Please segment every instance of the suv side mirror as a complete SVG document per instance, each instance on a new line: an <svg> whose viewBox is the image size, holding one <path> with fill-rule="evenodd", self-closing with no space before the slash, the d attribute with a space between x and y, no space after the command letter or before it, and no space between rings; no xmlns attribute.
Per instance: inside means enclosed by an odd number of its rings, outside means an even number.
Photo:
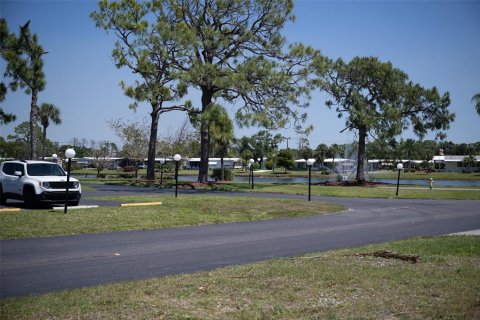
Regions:
<svg viewBox="0 0 480 320"><path fill-rule="evenodd" d="M14 175L19 177L23 176L23 173L20 171L16 171L15 170Z"/></svg>

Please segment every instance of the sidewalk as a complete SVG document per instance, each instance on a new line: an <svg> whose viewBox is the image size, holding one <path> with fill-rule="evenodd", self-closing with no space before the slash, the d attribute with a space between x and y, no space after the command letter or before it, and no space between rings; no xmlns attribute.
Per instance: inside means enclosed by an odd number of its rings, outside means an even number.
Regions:
<svg viewBox="0 0 480 320"><path fill-rule="evenodd" d="M480 191L480 188L457 188L453 187L449 188L443 187L435 187L434 186L433 191L438 190L455 190L466 191L464 190L473 191ZM418 190L429 190L429 188L427 187L415 187L413 186L411 187L403 185L401 185L399 186L403 189ZM395 186L378 186L377 188L391 189L395 189L397 187Z"/></svg>
<svg viewBox="0 0 480 320"><path fill-rule="evenodd" d="M473 235L480 236L480 229L476 230L474 230L462 232L450 234L451 235Z"/></svg>

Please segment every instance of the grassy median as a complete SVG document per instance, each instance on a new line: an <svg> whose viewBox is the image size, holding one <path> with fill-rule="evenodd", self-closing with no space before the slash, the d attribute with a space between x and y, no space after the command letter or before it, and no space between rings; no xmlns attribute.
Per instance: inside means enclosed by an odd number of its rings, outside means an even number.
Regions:
<svg viewBox="0 0 480 320"><path fill-rule="evenodd" d="M209 272L179 275L79 289L34 296L0 300L0 318L5 319L360 319L480 319L480 237L470 236L448 236L430 238L418 238L363 247L268 261L255 264L228 267ZM380 250L387 250L421 256L417 263L400 260L356 255Z"/></svg>
<svg viewBox="0 0 480 320"><path fill-rule="evenodd" d="M480 188L433 188L433 190L424 187L404 186L400 186L398 196L396 194L396 186L371 186L367 187L361 186L327 186L316 184L312 184L311 191L312 196L345 197L356 198L411 199L457 200L480 200ZM274 183L255 183L255 187L253 191L248 183L232 183L218 183L203 187L205 188L220 191L257 192L261 192L302 195L306 196L308 193L308 184Z"/></svg>
<svg viewBox="0 0 480 320"><path fill-rule="evenodd" d="M168 195L142 195L117 197L104 197L128 203L152 201L161 201L162 205L156 206L134 207L102 207L98 208L69 210L67 214L63 214L63 210L25 210L18 212L0 212L0 239L6 239L40 237L63 235L163 228L207 224L212 224L304 216L324 214L342 210L342 206L324 202L310 202L298 200L272 199L249 197L235 197L196 195L183 195L178 198Z"/></svg>
<svg viewBox="0 0 480 320"><path fill-rule="evenodd" d="M374 187L350 186L346 187L340 186L329 186L313 185L311 189L312 195L319 196L345 197L360 198L380 198L419 199L454 200L480 200L480 189L476 190L465 189L463 190L437 189L430 190L427 188L406 187L400 186L398 196L396 196L396 187ZM263 186L259 184L255 186L257 191L290 194L307 194L308 190L307 185L299 186L285 184L269 185Z"/></svg>

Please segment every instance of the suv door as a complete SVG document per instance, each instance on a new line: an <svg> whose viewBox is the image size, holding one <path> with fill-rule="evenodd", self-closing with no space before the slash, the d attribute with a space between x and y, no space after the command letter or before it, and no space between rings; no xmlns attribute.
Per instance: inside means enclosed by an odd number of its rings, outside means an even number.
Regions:
<svg viewBox="0 0 480 320"><path fill-rule="evenodd" d="M3 175L2 184L2 188L4 193L10 193L17 194L21 195L23 191L22 188L21 177L15 176L15 172L19 171L22 173L22 177L25 173L24 166L18 163L4 163L2 170Z"/></svg>

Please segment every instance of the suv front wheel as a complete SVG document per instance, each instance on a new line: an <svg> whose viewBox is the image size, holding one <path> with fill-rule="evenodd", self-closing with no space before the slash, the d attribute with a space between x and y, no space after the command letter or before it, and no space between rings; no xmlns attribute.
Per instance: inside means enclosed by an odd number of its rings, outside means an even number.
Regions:
<svg viewBox="0 0 480 320"><path fill-rule="evenodd" d="M31 188L25 188L23 194L23 198L25 205L25 207L31 209L36 207L37 203L35 193L33 189Z"/></svg>
<svg viewBox="0 0 480 320"><path fill-rule="evenodd" d="M0 186L0 205L5 205L6 203L7 198L6 197L4 193L3 194L3 189L1 185Z"/></svg>

